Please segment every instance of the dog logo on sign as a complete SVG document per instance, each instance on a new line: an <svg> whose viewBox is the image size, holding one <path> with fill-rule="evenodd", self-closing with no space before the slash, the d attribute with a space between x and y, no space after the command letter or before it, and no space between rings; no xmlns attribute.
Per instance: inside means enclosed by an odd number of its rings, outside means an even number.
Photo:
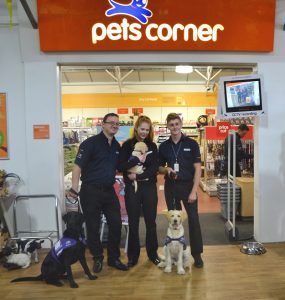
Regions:
<svg viewBox="0 0 285 300"><path fill-rule="evenodd" d="M126 5L118 3L112 0L108 0L112 7L106 11L105 15L109 17L109 16L118 15L126 15L132 17L136 19L141 23L143 24L147 24L148 22L148 18L152 16L152 12L148 9L146 8L148 3L148 0L132 0L132 2L131 3Z"/></svg>

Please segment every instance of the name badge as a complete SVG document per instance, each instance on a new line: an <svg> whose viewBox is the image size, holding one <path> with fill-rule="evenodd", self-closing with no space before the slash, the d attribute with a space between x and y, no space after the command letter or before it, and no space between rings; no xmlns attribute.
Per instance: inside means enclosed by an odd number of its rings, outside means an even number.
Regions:
<svg viewBox="0 0 285 300"><path fill-rule="evenodd" d="M174 170L175 172L179 172L179 164L178 163L174 163Z"/></svg>
<svg viewBox="0 0 285 300"><path fill-rule="evenodd" d="M184 148L184 151L186 151L190 152L192 150L189 148Z"/></svg>

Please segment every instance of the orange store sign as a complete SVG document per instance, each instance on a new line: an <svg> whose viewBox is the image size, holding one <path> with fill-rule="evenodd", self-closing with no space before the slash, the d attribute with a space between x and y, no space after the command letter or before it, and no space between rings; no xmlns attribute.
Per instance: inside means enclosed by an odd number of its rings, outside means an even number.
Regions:
<svg viewBox="0 0 285 300"><path fill-rule="evenodd" d="M38 9L41 51L128 51L137 50L142 51L147 50L156 51L193 51L273 51L275 19L275 0L240 0L236 1L224 0L181 0L177 1L169 0L160 1L154 0L95 0L91 1L83 0L38 0Z"/></svg>

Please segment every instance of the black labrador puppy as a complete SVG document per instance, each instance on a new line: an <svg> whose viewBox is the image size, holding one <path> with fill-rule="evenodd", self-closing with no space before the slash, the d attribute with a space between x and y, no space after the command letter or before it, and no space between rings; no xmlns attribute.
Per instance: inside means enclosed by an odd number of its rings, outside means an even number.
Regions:
<svg viewBox="0 0 285 300"><path fill-rule="evenodd" d="M86 261L85 252L86 244L82 232L82 226L84 222L84 219L82 214L78 212L69 212L63 216L63 219L66 224L66 229L63 234L63 236L55 245L47 255L44 260L41 267L41 275L34 277L28 277L16 278L10 282L35 281L44 281L48 284L51 284L57 286L61 286L64 284L59 280L67 277L71 288L77 288L78 286L74 280L71 268L71 265L79 261L80 261L85 273L90 280L94 280L98 277L91 274Z"/></svg>

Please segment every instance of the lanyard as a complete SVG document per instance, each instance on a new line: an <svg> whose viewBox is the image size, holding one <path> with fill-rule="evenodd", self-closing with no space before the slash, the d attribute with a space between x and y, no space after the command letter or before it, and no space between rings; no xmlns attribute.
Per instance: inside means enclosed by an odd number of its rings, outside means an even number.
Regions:
<svg viewBox="0 0 285 300"><path fill-rule="evenodd" d="M179 152L181 147L182 141L181 142L180 140L179 145L177 152L175 152L173 145L174 144L171 144L173 152L175 157L176 162L177 164L177 160Z"/></svg>

